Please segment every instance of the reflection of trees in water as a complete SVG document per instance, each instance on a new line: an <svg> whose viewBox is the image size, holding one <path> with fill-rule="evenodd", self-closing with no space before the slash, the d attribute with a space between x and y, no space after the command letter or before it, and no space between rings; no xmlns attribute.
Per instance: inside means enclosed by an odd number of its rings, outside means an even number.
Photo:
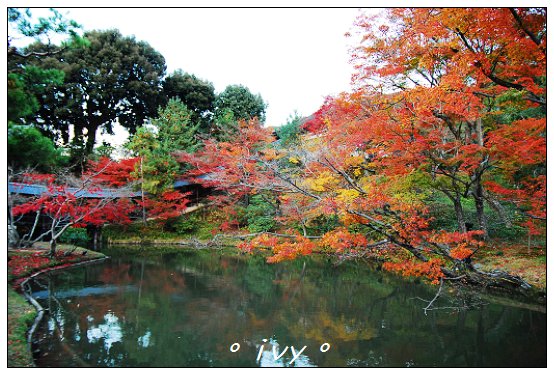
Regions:
<svg viewBox="0 0 554 375"><path fill-rule="evenodd" d="M215 254L201 254L193 256L172 256L171 263L162 258L115 259L108 263L54 275L50 280L50 288L58 294L91 286L119 286L109 293L68 297L50 305L66 343L90 365L119 366L254 366L257 350L263 338L271 338L283 346L293 345L297 348L307 345L306 360L320 366L405 366L505 366L504 360L529 360L529 364L545 362L539 350L533 355L524 354L545 342L545 320L542 315L492 304L475 310L433 310L426 317L421 309L427 305L416 298L432 299L434 291L419 285L397 283L394 278L354 265L344 265L334 268L318 260L300 260L296 262L267 265L262 258L230 257ZM47 350L64 352L51 340L46 340L40 345ZM318 348L324 342L330 342L332 350L322 354ZM228 347L235 342L242 344L239 352L231 353Z"/></svg>

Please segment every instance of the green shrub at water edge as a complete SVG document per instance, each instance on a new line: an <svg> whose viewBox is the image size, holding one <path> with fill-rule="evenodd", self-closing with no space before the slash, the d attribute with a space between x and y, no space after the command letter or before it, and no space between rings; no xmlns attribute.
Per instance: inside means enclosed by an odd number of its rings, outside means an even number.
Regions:
<svg viewBox="0 0 554 375"><path fill-rule="evenodd" d="M88 234L86 228L75 228L69 227L60 237L60 242L74 245L84 247L91 241L91 239Z"/></svg>
<svg viewBox="0 0 554 375"><path fill-rule="evenodd" d="M195 232L203 224L201 219L198 215L190 214L188 215L184 215L177 218L167 225L165 226L169 229L179 234L191 234Z"/></svg>
<svg viewBox="0 0 554 375"><path fill-rule="evenodd" d="M244 212L249 231L254 233L257 232L272 231L276 228L277 224L274 218L275 211L275 207L258 195L253 195L250 199L249 203Z"/></svg>

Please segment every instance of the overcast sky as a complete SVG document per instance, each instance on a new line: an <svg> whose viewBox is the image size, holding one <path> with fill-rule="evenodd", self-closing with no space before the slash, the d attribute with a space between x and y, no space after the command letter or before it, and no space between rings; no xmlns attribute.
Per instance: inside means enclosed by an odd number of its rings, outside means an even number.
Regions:
<svg viewBox="0 0 554 375"><path fill-rule="evenodd" d="M226 86L232 84L244 84L254 93L259 93L268 104L266 125L275 126L284 124L295 109L302 115L309 115L318 109L325 96L349 90L352 69L349 63L348 40L344 35L352 26L358 13L356 9L104 9L58 9L64 14L82 24L84 30L118 28L123 35L134 35L137 39L146 41L165 57L168 74L179 68L213 83L217 92L223 91Z"/></svg>

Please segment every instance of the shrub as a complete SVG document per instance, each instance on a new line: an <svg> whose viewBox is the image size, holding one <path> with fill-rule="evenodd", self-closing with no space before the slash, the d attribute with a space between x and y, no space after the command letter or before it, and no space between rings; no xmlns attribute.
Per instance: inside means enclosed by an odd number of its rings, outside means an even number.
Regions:
<svg viewBox="0 0 554 375"><path fill-rule="evenodd" d="M253 233L260 232L266 232L273 231L277 224L273 217L265 216L259 216L257 217L253 217L248 219L248 230Z"/></svg>
<svg viewBox="0 0 554 375"><path fill-rule="evenodd" d="M201 218L197 215L192 214L190 215L181 216L174 221L171 226L174 231L179 234L191 234L197 231L202 222Z"/></svg>
<svg viewBox="0 0 554 375"><path fill-rule="evenodd" d="M60 237L60 242L74 245L84 247L91 241L91 239L88 234L86 228L77 228L69 227Z"/></svg>
<svg viewBox="0 0 554 375"><path fill-rule="evenodd" d="M245 215L248 228L250 232L257 232L270 231L274 230L277 224L274 218L274 214L275 208L268 202L258 195L252 196L248 205L245 210Z"/></svg>

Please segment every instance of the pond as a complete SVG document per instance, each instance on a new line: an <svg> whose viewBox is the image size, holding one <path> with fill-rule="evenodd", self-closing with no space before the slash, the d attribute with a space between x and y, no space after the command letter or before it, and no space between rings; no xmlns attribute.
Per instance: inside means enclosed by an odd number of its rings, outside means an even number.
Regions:
<svg viewBox="0 0 554 375"><path fill-rule="evenodd" d="M485 296L446 286L431 310L423 311L438 288L406 281L376 270L365 262L347 262L337 265L325 258L309 258L269 265L262 257L237 255L227 251L111 249L106 252L111 258L103 262L52 273L35 279L33 289L35 298L49 311L34 337L33 349L37 365L43 367L89 366L124 367L254 367L258 366L377 367L490 367L546 366L546 314L543 307L515 303L501 304Z"/></svg>

